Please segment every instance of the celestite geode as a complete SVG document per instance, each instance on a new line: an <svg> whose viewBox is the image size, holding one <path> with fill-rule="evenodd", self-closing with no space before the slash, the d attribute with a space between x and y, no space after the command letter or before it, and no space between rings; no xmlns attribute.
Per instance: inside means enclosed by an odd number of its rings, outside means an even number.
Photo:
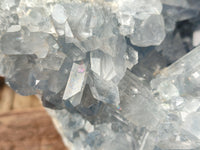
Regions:
<svg viewBox="0 0 200 150"><path fill-rule="evenodd" d="M200 10L200 2L196 0L0 0L0 75L5 76L8 84L17 92L23 95L37 94L41 97L43 104L47 109L52 118L66 145L72 149L79 150L194 150L200 149L200 51Z"/></svg>

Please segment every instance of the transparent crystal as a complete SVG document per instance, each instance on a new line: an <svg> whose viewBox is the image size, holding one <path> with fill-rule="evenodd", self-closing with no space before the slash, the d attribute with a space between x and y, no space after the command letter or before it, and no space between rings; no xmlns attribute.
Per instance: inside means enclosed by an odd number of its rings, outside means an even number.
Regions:
<svg viewBox="0 0 200 150"><path fill-rule="evenodd" d="M53 8L52 15L52 17L56 22L60 24L64 24L67 18L66 11L65 13L65 8L61 5L60 4L56 4Z"/></svg>
<svg viewBox="0 0 200 150"><path fill-rule="evenodd" d="M87 66L83 63L81 64L73 63L73 64L69 77L68 83L67 83L63 97L63 99L67 100L69 98L80 92L83 87L84 89L84 81L86 77Z"/></svg>
<svg viewBox="0 0 200 150"><path fill-rule="evenodd" d="M140 126L147 127L148 129L152 129L156 127L157 126L160 119L161 119L159 115L158 116L158 111L155 104L153 99L153 95L151 95L150 90L146 87L143 84L139 79L128 71L127 70L126 74L119 84L120 97L121 101L120 102L121 112L125 118L126 118L135 124L135 125Z"/></svg>
<svg viewBox="0 0 200 150"><path fill-rule="evenodd" d="M40 58L45 58L49 50L49 47L47 39L49 35L48 34L36 32L32 33L26 30L22 30L19 32L13 32L7 33L2 36L1 41L2 53L6 54L7 55L15 55L30 54L34 54L38 56Z"/></svg>
<svg viewBox="0 0 200 150"><path fill-rule="evenodd" d="M155 92L159 94L158 97L160 104L167 113L166 119L169 120L170 118L171 127L170 131L169 128L166 133L167 138L160 138L160 147L164 149L182 149L185 147L189 147L186 149L193 149L199 146L197 142L198 140L193 137L199 138L198 132L199 132L198 126L195 125L198 124L198 118L196 114L198 114L199 106L199 89L199 74L199 63L198 58L200 54L200 48L198 47L193 50L167 68L163 70L156 78L157 79L152 80L151 85ZM165 144L173 137L177 137L177 139L173 139L173 143L169 145ZM163 127L160 130L161 134L163 131ZM181 126L183 130L178 129Z"/></svg>
<svg viewBox="0 0 200 150"><path fill-rule="evenodd" d="M138 46L145 47L152 45L160 45L160 43L164 40L165 34L164 25L164 21L162 17L163 16L157 15L152 15L142 22L141 23L140 27L137 28L137 25L135 31L130 37L131 43Z"/></svg>

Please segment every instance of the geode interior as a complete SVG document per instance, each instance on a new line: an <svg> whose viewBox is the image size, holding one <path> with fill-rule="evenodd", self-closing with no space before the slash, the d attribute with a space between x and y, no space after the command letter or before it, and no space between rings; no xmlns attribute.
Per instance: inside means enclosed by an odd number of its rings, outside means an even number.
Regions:
<svg viewBox="0 0 200 150"><path fill-rule="evenodd" d="M29 95L38 94L42 99L42 103L47 109L67 146L75 150L185 150L200 150L200 45L200 0L0 0L0 75L5 76L8 84L17 92L23 95Z"/></svg>

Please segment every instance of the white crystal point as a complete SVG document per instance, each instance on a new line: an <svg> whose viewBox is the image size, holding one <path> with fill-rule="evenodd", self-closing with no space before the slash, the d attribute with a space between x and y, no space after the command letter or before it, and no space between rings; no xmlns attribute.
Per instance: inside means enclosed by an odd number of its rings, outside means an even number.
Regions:
<svg viewBox="0 0 200 150"><path fill-rule="evenodd" d="M33 54L35 53L38 57L39 58L44 58L46 57L48 52L49 52L49 45L47 41L48 34L35 33L31 33L31 36L26 39L25 38L24 45L22 43L21 48L27 51L28 54L28 50L32 51L33 52L29 54Z"/></svg>
<svg viewBox="0 0 200 150"><path fill-rule="evenodd" d="M81 64L73 63L73 64L69 77L66 87L64 92L63 99L66 100L70 98L78 93L82 90L86 76L86 71L87 67L85 63Z"/></svg>
<svg viewBox="0 0 200 150"><path fill-rule="evenodd" d="M117 75L115 69L114 63L112 57L100 51L94 51L90 53L91 69L93 71L97 74L103 79L108 81L112 79Z"/></svg>
<svg viewBox="0 0 200 150"><path fill-rule="evenodd" d="M126 63L126 68L127 68L131 70L132 67L138 63L138 52L131 47L128 47L127 50L125 57Z"/></svg>
<svg viewBox="0 0 200 150"><path fill-rule="evenodd" d="M89 84L92 94L94 98L103 102L112 104L117 106L120 103L119 92L117 85L116 85L111 81L106 81L104 80L100 77L94 74L93 73L93 77L92 75L91 78L89 82Z"/></svg>
<svg viewBox="0 0 200 150"><path fill-rule="evenodd" d="M64 7L60 4L56 4L53 8L52 15L53 19L58 23L60 24L64 24L67 18L67 15Z"/></svg>
<svg viewBox="0 0 200 150"><path fill-rule="evenodd" d="M136 28L138 28L139 27L134 25L138 23L138 19L142 21L146 20L147 19L152 15L157 15L161 14L162 9L162 5L160 1L161 0L136 0L132 1L126 0L115 0L113 3L112 7L111 7L113 12L116 13L118 21L120 25L119 30L122 35L127 36L125 35L130 35L134 33Z"/></svg>
<svg viewBox="0 0 200 150"><path fill-rule="evenodd" d="M153 45L160 45L163 40L164 40L165 36L165 30L163 17L160 15L151 15L150 17L142 22L140 26L136 27L136 29L134 33L130 36L131 43L138 46L145 47Z"/></svg>
<svg viewBox="0 0 200 150"><path fill-rule="evenodd" d="M198 90L195 90L199 88L200 74L200 63L199 59L200 53L200 47L198 47L196 48L187 54L167 68L161 71L159 75L158 75L156 79L152 80L152 84L151 84L153 89L158 89L159 92L165 88L168 89L168 84L170 84L176 88L178 89L178 93L180 94L175 94L174 91L174 90L167 90L165 94L169 96L178 95L187 99L187 94L188 96L190 95L193 97L199 96L200 94ZM164 86L159 90L160 85ZM175 92L177 92L177 90L175 90ZM166 84L163 83L168 83Z"/></svg>
<svg viewBox="0 0 200 150"><path fill-rule="evenodd" d="M74 61L80 61L85 59L86 57L86 53L80 49L80 48L75 45L71 43L67 43L66 45L66 49L64 51L69 57L70 58Z"/></svg>
<svg viewBox="0 0 200 150"><path fill-rule="evenodd" d="M51 19L48 13L43 7L39 7L35 8L36 7L31 8L27 8L27 7L24 3L19 10L18 12L19 18L19 24L22 26L26 26L30 31L31 32L44 32L53 34L57 34L55 33L55 29L54 27Z"/></svg>
<svg viewBox="0 0 200 150"><path fill-rule="evenodd" d="M22 30L19 32L11 32L4 34L1 40L2 46L2 52L7 55L12 55L31 54L35 54L39 57L37 58L45 58L49 50L49 45L47 39L49 35L48 34L35 32L36 33L27 33L27 31Z"/></svg>
<svg viewBox="0 0 200 150"><path fill-rule="evenodd" d="M74 38L74 36L68 22L67 20L65 23L65 38L67 39L65 39L67 43L68 37L69 39Z"/></svg>
<svg viewBox="0 0 200 150"><path fill-rule="evenodd" d="M58 72L54 72L52 73L51 73L49 78L48 81L48 89L52 92L56 93L60 92L65 85L66 83L65 84L66 80L66 75L64 73Z"/></svg>
<svg viewBox="0 0 200 150"><path fill-rule="evenodd" d="M154 98L149 89L145 86L143 84L138 78L138 77L134 75L129 71L127 70L125 75L119 84L120 102L121 112L125 118L132 122L134 124L138 126L146 127L150 130L154 130L158 124L161 119L162 114L162 110L158 113L158 109L156 107L156 103L154 103Z"/></svg>
<svg viewBox="0 0 200 150"><path fill-rule="evenodd" d="M79 92L70 98L69 100L74 107L78 106L79 105L80 105L82 99L83 91L84 87L83 87L80 92Z"/></svg>
<svg viewBox="0 0 200 150"><path fill-rule="evenodd" d="M106 55L100 52L100 55L98 59L98 51L96 54L97 58L95 58L95 52L91 52L91 69L100 76L104 79L107 80L111 80L116 74L116 73L114 69L114 64L112 59L113 58L108 55Z"/></svg>
<svg viewBox="0 0 200 150"><path fill-rule="evenodd" d="M58 53L51 53L47 55L45 59L38 59L39 63L41 64L43 68L52 70L56 70L58 71L61 67L63 63L65 58L66 58L66 55L61 52L56 52Z"/></svg>
<svg viewBox="0 0 200 150"><path fill-rule="evenodd" d="M177 88L173 83L173 81L171 82L165 81L167 82L163 82L159 84L157 89L160 91L160 96L163 97L164 101L168 101L172 99L173 98L181 96L179 94L179 92ZM167 89L165 88L168 87Z"/></svg>
<svg viewBox="0 0 200 150"><path fill-rule="evenodd" d="M134 33L135 21L133 17L133 16L128 15L126 14L122 14L121 16L120 14L119 20L118 18L120 24L120 28L119 29L121 34L125 36L128 35L132 34Z"/></svg>

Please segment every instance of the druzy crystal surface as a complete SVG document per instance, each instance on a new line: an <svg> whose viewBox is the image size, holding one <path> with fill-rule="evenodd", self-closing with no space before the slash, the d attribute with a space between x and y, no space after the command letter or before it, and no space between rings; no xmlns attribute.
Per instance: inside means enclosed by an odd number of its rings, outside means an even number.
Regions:
<svg viewBox="0 0 200 150"><path fill-rule="evenodd" d="M71 149L80 150L200 150L200 144L200 36L200 5L199 0L71 0L0 0L0 75L6 77L7 83L17 92L23 95L31 95L36 94L40 96L43 104L51 116L66 145Z"/></svg>

